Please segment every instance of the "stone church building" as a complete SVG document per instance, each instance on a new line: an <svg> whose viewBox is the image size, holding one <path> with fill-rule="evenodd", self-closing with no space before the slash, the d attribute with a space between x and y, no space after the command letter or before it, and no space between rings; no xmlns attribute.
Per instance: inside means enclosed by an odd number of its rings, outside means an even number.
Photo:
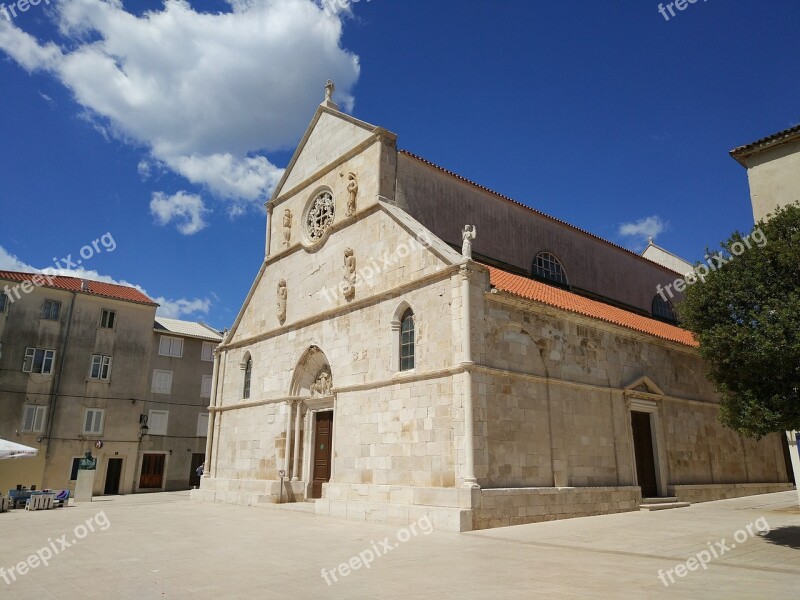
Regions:
<svg viewBox="0 0 800 600"><path fill-rule="evenodd" d="M265 258L235 322L215 355L205 474L192 499L248 505L314 499L317 514L407 525L427 514L436 528L458 531L639 509L640 504L695 502L789 489L781 442L776 435L754 442L723 428L717 420L718 398L709 384L692 335L676 325L674 308L655 291L681 274L616 245L481 186L397 147L395 134L342 113L331 99L331 83L268 206Z"/></svg>

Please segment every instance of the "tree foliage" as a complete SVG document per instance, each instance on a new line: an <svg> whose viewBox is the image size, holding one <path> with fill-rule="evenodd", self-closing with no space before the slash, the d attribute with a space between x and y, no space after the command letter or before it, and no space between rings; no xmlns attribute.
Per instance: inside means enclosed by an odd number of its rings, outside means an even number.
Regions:
<svg viewBox="0 0 800 600"><path fill-rule="evenodd" d="M759 222L750 234L734 233L723 245L723 255L730 260L687 288L685 300L678 306L678 313L683 326L692 331L700 342L700 352L707 364L708 376L722 397L720 417L723 424L747 436L759 438L769 433L800 429L800 206L795 205L779 210L766 221ZM745 251L735 255L743 246Z"/></svg>

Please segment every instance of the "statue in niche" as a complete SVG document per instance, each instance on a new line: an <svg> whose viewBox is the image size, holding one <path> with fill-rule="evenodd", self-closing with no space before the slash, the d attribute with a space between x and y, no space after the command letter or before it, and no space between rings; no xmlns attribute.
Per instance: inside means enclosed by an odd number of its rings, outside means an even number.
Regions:
<svg viewBox="0 0 800 600"><path fill-rule="evenodd" d="M348 191L347 216L349 217L354 215L356 211L356 202L358 191L358 182L355 173L351 172L348 175L347 193Z"/></svg>
<svg viewBox="0 0 800 600"><path fill-rule="evenodd" d="M289 209L285 209L283 219L283 244L284 248L288 248L290 243L291 233L292 218L292 214Z"/></svg>
<svg viewBox="0 0 800 600"><path fill-rule="evenodd" d="M342 286L342 292L345 298L349 300L352 299L355 293L356 267L356 260L354 256L354 251L350 248L346 248L344 254L344 263L343 267L344 273L344 280Z"/></svg>
<svg viewBox="0 0 800 600"><path fill-rule="evenodd" d="M462 257L465 259L472 259L472 240L476 238L477 233L475 225L465 225L462 234Z"/></svg>
<svg viewBox="0 0 800 600"><path fill-rule="evenodd" d="M288 294L286 281L282 279L278 282L277 291L277 300L278 318L281 324L285 321L286 317L287 299Z"/></svg>
<svg viewBox="0 0 800 600"><path fill-rule="evenodd" d="M310 387L311 397L323 397L332 395L332 379L327 367L321 370Z"/></svg>

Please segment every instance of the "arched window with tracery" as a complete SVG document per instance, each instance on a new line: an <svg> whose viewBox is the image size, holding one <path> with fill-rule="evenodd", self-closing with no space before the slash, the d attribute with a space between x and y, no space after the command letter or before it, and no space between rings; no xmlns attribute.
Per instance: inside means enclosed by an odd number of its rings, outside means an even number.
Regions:
<svg viewBox="0 0 800 600"><path fill-rule="evenodd" d="M561 285L567 286L569 283L564 269L558 258L553 254L549 252L541 252L535 257L532 270L534 276Z"/></svg>
<svg viewBox="0 0 800 600"><path fill-rule="evenodd" d="M415 331L414 314L412 310L407 308L401 317L399 347L400 367L401 371L413 369L415 365Z"/></svg>

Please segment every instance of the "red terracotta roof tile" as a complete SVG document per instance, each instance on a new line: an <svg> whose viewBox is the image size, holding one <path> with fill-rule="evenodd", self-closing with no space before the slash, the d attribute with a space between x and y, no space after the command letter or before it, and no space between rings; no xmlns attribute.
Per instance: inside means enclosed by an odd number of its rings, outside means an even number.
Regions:
<svg viewBox="0 0 800 600"><path fill-rule="evenodd" d="M0 280L20 282L30 281L37 275L44 280L42 287L59 289L71 292L79 292L119 300L155 306L159 305L143 293L133 287L64 276L47 276L39 274L9 271L0 271ZM86 282L88 289L82 290L82 282Z"/></svg>
<svg viewBox="0 0 800 600"><path fill-rule="evenodd" d="M699 345L691 332L673 325L599 302L533 279L510 273L484 264L489 269L491 285L498 290L518 297L542 303L549 306L590 317L694 348Z"/></svg>

